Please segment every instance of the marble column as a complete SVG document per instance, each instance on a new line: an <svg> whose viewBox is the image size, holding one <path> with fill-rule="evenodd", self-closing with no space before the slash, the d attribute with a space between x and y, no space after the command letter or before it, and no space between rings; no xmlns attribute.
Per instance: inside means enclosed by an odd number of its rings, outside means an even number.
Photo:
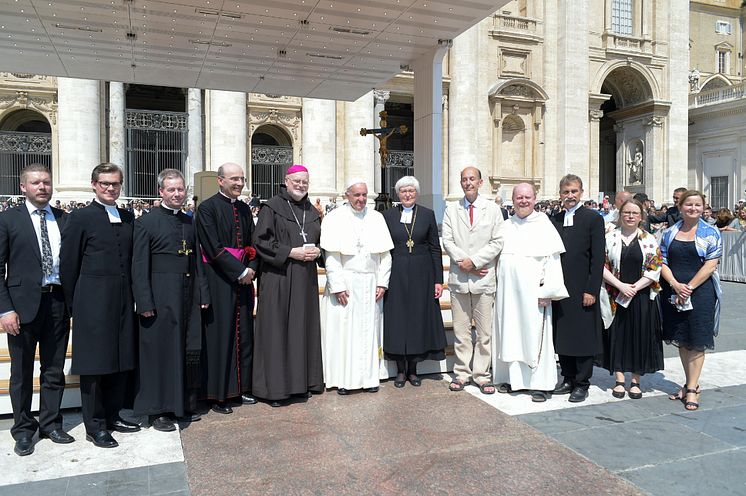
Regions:
<svg viewBox="0 0 746 496"><path fill-rule="evenodd" d="M232 162L241 165L247 172L247 178L249 177L247 169L247 118L246 93L210 90L209 95L210 102L209 115L209 153L208 170L217 170L223 163Z"/></svg>
<svg viewBox="0 0 746 496"><path fill-rule="evenodd" d="M485 99L480 99L477 92L478 80L478 72L479 25L472 27L454 39L450 55L451 68L450 72L452 77L449 89L449 105L450 109L448 126L449 178L448 198L460 198L463 194L460 184L460 176L461 170L468 166L479 166L479 143L476 131L480 126L476 109L481 105L486 105Z"/></svg>
<svg viewBox="0 0 746 496"><path fill-rule="evenodd" d="M374 90L373 93L375 106L374 107L374 119L377 123L381 121L379 116L380 112L385 110L385 103L390 97L390 92L385 90ZM378 151L378 143L376 143L374 155L374 160L376 171L375 178L375 191L378 192L382 191L381 178L381 167L382 167L380 155Z"/></svg>
<svg viewBox="0 0 746 496"><path fill-rule="evenodd" d="M185 174L187 185L193 189L194 181L194 175L204 169L203 153L204 145L202 111L202 90L197 88L189 88L187 95L188 129L188 153Z"/></svg>
<svg viewBox="0 0 746 496"><path fill-rule="evenodd" d="M644 191L651 198L660 203L662 199L670 197L670 192L664 190L664 178L660 171L664 169L666 151L665 148L663 128L665 124L665 119L661 116L653 115L644 120L643 124L645 132L644 153L643 165ZM683 184L687 184L686 168L684 174L676 179ZM627 168L625 165L625 173L627 173ZM634 150L630 152L633 154ZM672 190L675 188L668 188Z"/></svg>
<svg viewBox="0 0 746 496"><path fill-rule="evenodd" d="M444 197L442 189L443 130L442 65L443 58L450 44L444 43L420 56L414 63L414 165L415 175L419 180L421 189L418 201L434 210L437 221L441 221L444 208Z"/></svg>
<svg viewBox="0 0 746 496"><path fill-rule="evenodd" d="M663 167L655 173L663 172L661 184L652 190L653 198L669 198L673 189L684 184L694 183L695 177L689 176L687 146L682 146L682 142L688 135L688 106L689 36L687 30L678 28L682 26L689 26L689 3L685 0L672 0L668 4L668 27L666 31L669 43L669 58L667 66L668 95L662 95L660 99L670 101L670 109L664 123L663 135L667 137L663 147L665 151L665 157L661 163Z"/></svg>
<svg viewBox="0 0 746 496"><path fill-rule="evenodd" d="M449 121L449 101L448 94L444 93L442 97L442 142L443 146L442 155L443 166L442 168L443 172L442 183L442 191L445 199L448 193L449 177L450 166L449 161L448 143L449 143L448 125ZM446 60L444 57L444 63Z"/></svg>
<svg viewBox="0 0 746 496"><path fill-rule="evenodd" d="M56 199L66 200L89 200L92 196L90 177L91 170L101 162L101 126L100 85L99 81L66 78L58 77L58 123L59 163L65 166L56 166L57 172L55 180Z"/></svg>
<svg viewBox="0 0 746 496"><path fill-rule="evenodd" d="M600 121L603 116L603 110L593 109L589 111L589 176L587 179L589 189L595 188L596 194L599 190L600 172L600 163L599 159L600 149ZM599 196L594 193L590 198L595 198ZM606 191L606 195L613 192ZM618 186L615 190L619 190Z"/></svg>
<svg viewBox="0 0 746 496"><path fill-rule="evenodd" d="M302 163L309 169L310 177L309 196L323 197L322 201L326 201L328 197L336 196L339 192L337 188L336 147L336 101L328 100L304 98L302 110Z"/></svg>
<svg viewBox="0 0 746 496"><path fill-rule="evenodd" d="M125 119L125 98L124 83L113 81L109 83L109 162L116 164L124 169L126 166L126 142Z"/></svg>
<svg viewBox="0 0 746 496"><path fill-rule="evenodd" d="M369 203L375 198L377 192L374 192L375 176L379 171L375 169L374 155L378 149L377 139L371 135L363 137L359 134L360 128L376 128L378 123L375 119L374 110L373 91L367 93L354 102L345 102L345 109L345 177L344 184L353 178L364 180L368 186L369 196Z"/></svg>

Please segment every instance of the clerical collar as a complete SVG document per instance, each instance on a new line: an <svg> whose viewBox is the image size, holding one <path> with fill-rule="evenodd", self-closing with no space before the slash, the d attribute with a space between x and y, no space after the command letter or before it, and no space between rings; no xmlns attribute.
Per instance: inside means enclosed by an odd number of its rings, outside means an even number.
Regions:
<svg viewBox="0 0 746 496"><path fill-rule="evenodd" d="M97 198L95 198L94 201L100 204L105 210L109 218L110 223L121 223L121 217L119 212L116 206L108 205L104 204Z"/></svg>
<svg viewBox="0 0 746 496"><path fill-rule="evenodd" d="M406 207L402 204L402 210L400 220L400 222L404 224L408 224L412 223L412 220L414 208L414 204L410 207Z"/></svg>
<svg viewBox="0 0 746 496"><path fill-rule="evenodd" d="M168 211L174 215L178 214L180 211L180 209L176 209L169 207L162 203L160 207Z"/></svg>
<svg viewBox="0 0 746 496"><path fill-rule="evenodd" d="M236 199L229 197L223 193L223 192L219 190L219 194L223 196L226 199L230 201L230 203L235 203L236 201Z"/></svg>
<svg viewBox="0 0 746 496"><path fill-rule="evenodd" d="M582 206L578 201L575 206L569 209L565 213L564 221L563 223L563 227L569 227L574 225L574 216L578 208Z"/></svg>

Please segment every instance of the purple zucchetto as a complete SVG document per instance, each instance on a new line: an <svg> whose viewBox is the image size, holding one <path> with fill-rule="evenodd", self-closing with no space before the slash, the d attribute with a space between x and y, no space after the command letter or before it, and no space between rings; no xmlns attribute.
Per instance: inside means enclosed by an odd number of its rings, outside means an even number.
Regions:
<svg viewBox="0 0 746 496"><path fill-rule="evenodd" d="M304 166L299 164L295 164L288 168L286 175L287 174L288 175L293 174L299 172L304 172L308 173L308 169Z"/></svg>

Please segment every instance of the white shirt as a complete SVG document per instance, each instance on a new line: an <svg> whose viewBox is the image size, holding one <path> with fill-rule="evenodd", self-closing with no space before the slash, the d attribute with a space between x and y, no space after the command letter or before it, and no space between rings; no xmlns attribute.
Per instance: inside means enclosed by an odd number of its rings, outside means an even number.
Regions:
<svg viewBox="0 0 746 496"><path fill-rule="evenodd" d="M475 204L479 197L478 195L477 197L473 203L470 203L464 196L463 201L464 207L467 213L467 218L472 220L471 225L472 225L476 224L477 220L477 214L478 210ZM471 218L469 216L470 205L474 205L472 216Z"/></svg>
<svg viewBox="0 0 746 496"><path fill-rule="evenodd" d="M60 230L55 217L52 212L50 205L48 203L44 208L48 235L53 259L52 274L49 276L43 276L41 282L42 286L53 284L60 285L59 270L59 256L61 240ZM39 253L41 257L43 251L42 246L40 220L40 215L37 210L37 207L27 200L25 204L29 212L36 235L39 247Z"/></svg>
<svg viewBox="0 0 746 496"><path fill-rule="evenodd" d="M564 220L563 227L569 227L574 225L574 216L577 209L581 206L583 206L579 203L577 203L574 207L566 211L565 214Z"/></svg>

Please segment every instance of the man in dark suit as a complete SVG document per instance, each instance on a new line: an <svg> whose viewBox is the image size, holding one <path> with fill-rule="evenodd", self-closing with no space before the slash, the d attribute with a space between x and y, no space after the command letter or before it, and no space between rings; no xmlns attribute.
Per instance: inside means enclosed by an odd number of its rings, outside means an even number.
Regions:
<svg viewBox="0 0 746 496"><path fill-rule="evenodd" d="M586 399L593 370L593 358L602 351L602 328L600 308L597 302L602 280L605 254L604 221L598 213L580 205L580 199L583 193L582 179L570 173L560 180L560 196L564 211L554 216L552 220L562 239L566 250L561 256L564 282L570 298L553 302L554 336L555 349L559 357L563 379L554 390L555 394L570 394L569 402L581 402Z"/></svg>
<svg viewBox="0 0 746 496"><path fill-rule="evenodd" d="M115 206L121 190L123 176L120 167L104 162L93 169L91 182L96 198L91 204L70 214L63 231L60 255L60 274L65 296L73 317L73 352L71 373L80 375L81 403L87 439L97 447L110 448L119 446L108 431L133 432L140 430L139 425L122 419L119 414L125 399L128 373L136 367L134 304L131 287L131 269L134 215Z"/></svg>
<svg viewBox="0 0 746 496"><path fill-rule="evenodd" d="M15 453L22 457L34 452L32 437L38 428L40 438L48 438L57 443L72 443L74 438L62 430L62 418L60 407L65 386L64 364L69 334L69 317L60 285L59 268L60 234L66 215L63 211L48 205L52 192L51 173L43 164L31 164L22 171L20 177L20 188L27 202L0 214L0 324L2 331L8 333L8 348L11 359L10 394L14 419L11 434L15 440ZM39 421L31 414L34 365L37 342L41 367Z"/></svg>
<svg viewBox="0 0 746 496"><path fill-rule="evenodd" d="M680 187L675 189L672 195L674 204L667 209L665 213L658 215L652 215L647 217L648 225L666 222L668 227L673 226L677 221L681 219L681 215L678 206L681 195L688 190L684 187Z"/></svg>

